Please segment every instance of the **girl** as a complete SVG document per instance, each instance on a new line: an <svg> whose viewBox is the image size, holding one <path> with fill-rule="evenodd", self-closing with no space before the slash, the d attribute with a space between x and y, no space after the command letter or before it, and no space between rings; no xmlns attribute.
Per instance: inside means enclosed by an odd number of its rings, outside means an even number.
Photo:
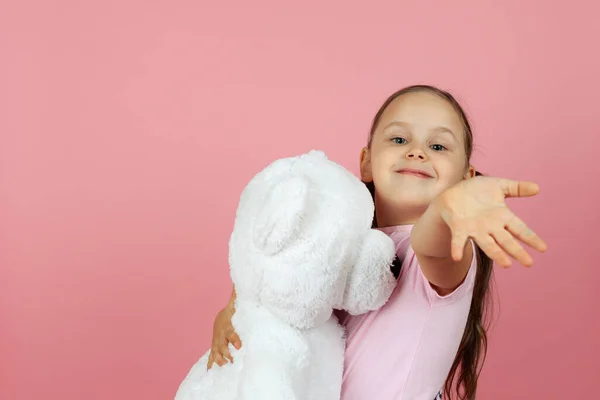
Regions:
<svg viewBox="0 0 600 400"><path fill-rule="evenodd" d="M493 261L508 268L512 258L529 267L533 259L517 241L523 242L538 251L545 251L547 245L509 210L504 197L523 197L536 195L539 190L536 184L481 176L470 163L473 141L470 125L464 111L452 95L434 87L418 85L405 88L391 95L384 103L374 118L368 142L360 156L360 176L373 195L376 213L373 224L395 240L398 257L402 261L398 275L398 286L385 306L378 310L359 316L338 315L348 334L342 393L342 400L379 399L429 400L449 396L454 387L460 400L474 400L479 374L488 347L484 322ZM238 349L241 344L231 325L235 296L235 290L228 306L218 314L214 325L212 350L208 367L233 361L227 347L229 341Z"/></svg>

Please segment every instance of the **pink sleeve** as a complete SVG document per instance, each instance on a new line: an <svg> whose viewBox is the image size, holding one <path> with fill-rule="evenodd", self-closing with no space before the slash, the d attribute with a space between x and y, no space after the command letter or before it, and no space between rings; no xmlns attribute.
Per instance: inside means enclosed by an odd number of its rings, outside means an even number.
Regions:
<svg viewBox="0 0 600 400"><path fill-rule="evenodd" d="M403 263L401 273L399 279L408 281L409 286L422 298L430 304L435 306L454 303L464 296L467 293L472 292L477 268L477 264L476 247L473 241L471 241L473 248L473 258L465 279L452 293L442 296L437 293L423 274L415 254L411 246L409 249Z"/></svg>

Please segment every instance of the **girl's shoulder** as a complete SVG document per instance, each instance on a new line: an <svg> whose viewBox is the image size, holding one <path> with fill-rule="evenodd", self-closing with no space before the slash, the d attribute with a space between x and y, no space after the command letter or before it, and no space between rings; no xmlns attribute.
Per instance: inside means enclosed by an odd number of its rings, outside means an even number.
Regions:
<svg viewBox="0 0 600 400"><path fill-rule="evenodd" d="M397 259L392 267L392 270L399 280L398 286L404 290L412 290L422 298L431 304L447 304L452 303L467 295L471 295L474 285L475 277L477 266L475 244L472 242L474 256L465 279L453 292L442 296L433 288L422 272L417 258L411 246L410 239L410 235L413 225L400 225L378 229L387 234L394 241L396 248Z"/></svg>
<svg viewBox="0 0 600 400"><path fill-rule="evenodd" d="M410 248L410 236L412 229L414 225L398 225L389 227L379 228L378 229L389 236L394 242L396 246L396 253L399 259L403 260Z"/></svg>

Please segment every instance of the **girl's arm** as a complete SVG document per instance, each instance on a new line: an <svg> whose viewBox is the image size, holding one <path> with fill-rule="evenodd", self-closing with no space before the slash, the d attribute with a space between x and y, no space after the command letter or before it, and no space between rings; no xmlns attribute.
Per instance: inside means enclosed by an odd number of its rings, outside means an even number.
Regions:
<svg viewBox="0 0 600 400"><path fill-rule="evenodd" d="M518 242L518 240L541 252L546 250L546 244L521 221L505 204L505 197L527 197L536 195L540 188L532 182L520 182L497 178L479 176L463 181L438 195L412 229L411 236L411 243L424 275L436 290L442 295L450 293L457 288L464 279L472 260L473 252L468 239L470 238L494 261L504 266L512 264L509 255L527 267L534 261Z"/></svg>
<svg viewBox="0 0 600 400"><path fill-rule="evenodd" d="M452 232L441 216L441 208L437 198L428 208L414 226L411 232L411 244L414 250L423 274L437 292L442 296L451 293L459 286L466 276L473 257L473 251L469 241L464 248L464 256L458 261L453 260L451 254L451 246Z"/></svg>
<svg viewBox="0 0 600 400"><path fill-rule="evenodd" d="M229 301L227 306L230 308L233 313L235 311L235 307L236 293L234 285L232 289L232 294Z"/></svg>

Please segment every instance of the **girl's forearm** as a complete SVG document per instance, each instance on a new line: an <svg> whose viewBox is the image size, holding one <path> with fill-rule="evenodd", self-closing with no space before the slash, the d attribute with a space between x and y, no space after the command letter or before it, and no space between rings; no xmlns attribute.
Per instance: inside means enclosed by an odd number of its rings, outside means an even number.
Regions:
<svg viewBox="0 0 600 400"><path fill-rule="evenodd" d="M438 196L429 206L425 212L415 224L411 232L411 244L416 254L428 257L441 258L447 258L451 257L451 241L452 237L450 229L443 219L441 214L440 197Z"/></svg>
<svg viewBox="0 0 600 400"><path fill-rule="evenodd" d="M451 250L452 232L442 217L442 213L447 212L443 202L443 197L438 196L431 204L414 226L411 233L411 244L419 262L422 273L440 295L445 295L452 292L464 279L468 271L473 255L469 240L465 245L465 249L462 259L458 261L453 261Z"/></svg>

